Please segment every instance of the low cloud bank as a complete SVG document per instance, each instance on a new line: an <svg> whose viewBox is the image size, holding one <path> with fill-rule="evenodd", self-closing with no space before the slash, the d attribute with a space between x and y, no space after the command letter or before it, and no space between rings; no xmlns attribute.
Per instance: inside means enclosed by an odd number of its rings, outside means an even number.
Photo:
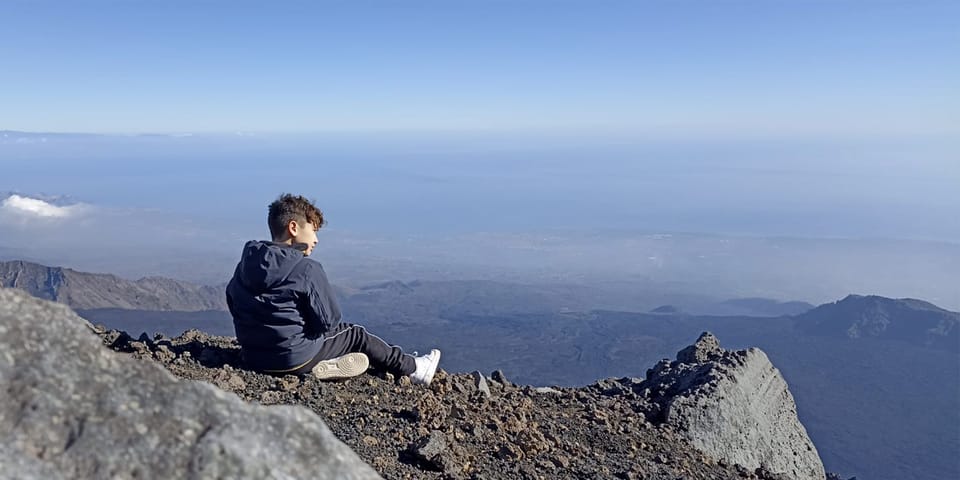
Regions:
<svg viewBox="0 0 960 480"><path fill-rule="evenodd" d="M59 219L75 217L83 214L89 207L84 204L58 205L44 199L12 194L0 202L0 208L5 213L13 217L47 219Z"/></svg>

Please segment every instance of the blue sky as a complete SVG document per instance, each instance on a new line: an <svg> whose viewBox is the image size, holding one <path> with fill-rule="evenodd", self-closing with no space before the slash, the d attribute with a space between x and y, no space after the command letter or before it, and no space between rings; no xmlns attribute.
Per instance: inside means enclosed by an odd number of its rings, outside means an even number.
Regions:
<svg viewBox="0 0 960 480"><path fill-rule="evenodd" d="M705 136L878 135L957 134L960 129L960 68L955 49L960 43L960 3L915 1L620 2L616 1L271 2L213 1L15 1L3 3L0 21L0 129L72 132L291 132L345 130L552 130L577 133L630 132Z"/></svg>

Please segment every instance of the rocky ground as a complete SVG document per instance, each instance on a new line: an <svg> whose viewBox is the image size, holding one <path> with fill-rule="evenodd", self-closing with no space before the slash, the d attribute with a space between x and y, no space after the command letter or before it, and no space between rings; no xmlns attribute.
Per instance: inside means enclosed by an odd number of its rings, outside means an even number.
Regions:
<svg viewBox="0 0 960 480"><path fill-rule="evenodd" d="M274 377L243 370L235 338L210 336L193 329L176 338L155 337L134 339L122 332L97 328L103 342L115 350L160 363L177 377L207 381L246 400L266 404L298 404L316 412L336 435L387 479L456 478L470 479L607 478L638 479L779 479L783 477L758 469L754 471L712 459L696 450L671 428L658 420L660 408L640 393L640 379L608 379L583 388L537 388L512 384L498 371L490 375L438 373L430 387L410 384L408 379L375 372L341 382L321 382L311 377Z"/></svg>

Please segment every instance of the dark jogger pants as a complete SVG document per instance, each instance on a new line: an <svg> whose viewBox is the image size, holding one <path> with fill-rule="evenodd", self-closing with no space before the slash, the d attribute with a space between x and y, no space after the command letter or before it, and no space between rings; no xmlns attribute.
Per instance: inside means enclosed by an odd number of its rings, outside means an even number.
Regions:
<svg viewBox="0 0 960 480"><path fill-rule="evenodd" d="M413 356L404 353L400 347L387 344L384 340L370 333L362 326L351 324L341 323L334 329L326 333L319 353L309 363L289 373L300 375L308 373L321 361L341 356L348 353L359 352L366 354L372 367L398 375L410 375L417 369Z"/></svg>

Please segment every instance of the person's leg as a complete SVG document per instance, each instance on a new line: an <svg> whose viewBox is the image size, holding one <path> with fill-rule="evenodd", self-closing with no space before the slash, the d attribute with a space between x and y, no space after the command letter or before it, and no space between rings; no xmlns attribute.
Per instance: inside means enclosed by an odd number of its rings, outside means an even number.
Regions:
<svg viewBox="0 0 960 480"><path fill-rule="evenodd" d="M396 375L409 375L416 370L416 363L413 356L404 353L402 349L398 346L388 344L381 338L370 333L362 326L350 324L341 324L333 331L326 335L317 358L322 360L339 357L348 353L358 352L366 354L372 366L385 370Z"/></svg>

